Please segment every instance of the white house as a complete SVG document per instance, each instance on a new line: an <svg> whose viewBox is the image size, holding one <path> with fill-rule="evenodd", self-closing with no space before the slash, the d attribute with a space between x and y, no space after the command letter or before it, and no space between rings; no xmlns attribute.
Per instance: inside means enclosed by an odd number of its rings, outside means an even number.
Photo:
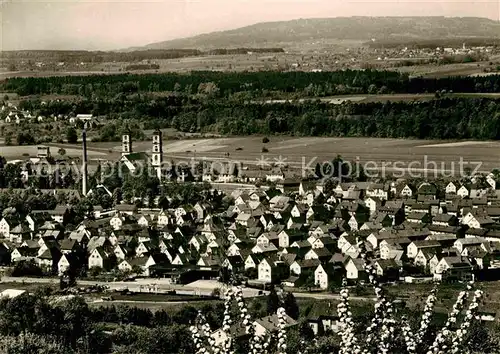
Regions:
<svg viewBox="0 0 500 354"><path fill-rule="evenodd" d="M445 193L448 194L456 194L457 192L457 187L454 182L449 182L445 188Z"/></svg>
<svg viewBox="0 0 500 354"><path fill-rule="evenodd" d="M466 187L462 185L457 191L456 194L461 197L464 198L469 196L469 191Z"/></svg>
<svg viewBox="0 0 500 354"><path fill-rule="evenodd" d="M273 266L272 262L265 258L259 263L258 268L258 280L263 282L270 283L272 282L272 276Z"/></svg>
<svg viewBox="0 0 500 354"><path fill-rule="evenodd" d="M314 274L315 282L314 280L315 285L324 290L326 290L328 287L329 276L325 268L322 264L319 264L315 271L314 270Z"/></svg>
<svg viewBox="0 0 500 354"><path fill-rule="evenodd" d="M403 197L411 197L413 196L413 192L412 188L408 185L405 185L402 189L400 193L400 196Z"/></svg>
<svg viewBox="0 0 500 354"><path fill-rule="evenodd" d="M364 267L363 262L361 259L354 259L350 258L348 262L347 262L345 266L346 274L346 278L348 279L355 280L359 279L361 275L364 271Z"/></svg>

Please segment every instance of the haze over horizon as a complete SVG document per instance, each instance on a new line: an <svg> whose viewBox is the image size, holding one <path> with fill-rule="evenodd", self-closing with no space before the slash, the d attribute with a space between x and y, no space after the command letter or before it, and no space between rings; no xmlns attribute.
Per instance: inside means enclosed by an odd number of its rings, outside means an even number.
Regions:
<svg viewBox="0 0 500 354"><path fill-rule="evenodd" d="M478 1L462 0L456 1L438 0L434 1L422 0L361 1L353 0L202 0L195 1L183 0L151 0L144 2L121 0L54 0L47 2L40 0L0 0L0 21L1 27L0 50L113 50L145 45L156 42L192 36L209 32L233 29L261 22L280 21L302 18L320 18L354 16L435 16L458 17L481 17L499 20L500 14L500 2L496 0L482 0Z"/></svg>

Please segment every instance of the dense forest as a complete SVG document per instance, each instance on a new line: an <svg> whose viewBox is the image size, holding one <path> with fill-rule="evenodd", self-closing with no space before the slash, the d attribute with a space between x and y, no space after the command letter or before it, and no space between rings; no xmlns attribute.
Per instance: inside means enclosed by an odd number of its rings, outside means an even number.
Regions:
<svg viewBox="0 0 500 354"><path fill-rule="evenodd" d="M236 107L215 105L203 107L196 112L192 111L179 114L172 119L171 125L182 131L208 131L223 134L245 135L254 134L289 134L307 136L367 136L372 137L450 139L500 139L500 100L484 99L442 99L431 101L415 103L410 102L386 103L379 102L371 103L332 105L324 103L258 105L250 104Z"/></svg>
<svg viewBox="0 0 500 354"><path fill-rule="evenodd" d="M446 97L422 102L396 102L346 103L335 105L315 100L306 102L274 103L240 102L233 100L214 100L177 95L162 97L150 97L146 95L134 95L128 98L123 94L114 99L67 101L53 101L43 106L39 101L25 101L21 106L26 109L38 111L45 115L89 112L118 119L135 119L142 121L144 129L165 128L172 127L184 132L210 132L227 135L271 134L291 134L301 136L362 136L404 138L457 139L500 139L500 100L487 98ZM118 131L112 122L108 130L107 126L100 129L101 141L117 140L107 136Z"/></svg>
<svg viewBox="0 0 500 354"><path fill-rule="evenodd" d="M216 86L216 96L227 97L237 92L252 92L261 95L267 92L294 93L307 97L318 97L343 94L402 93L432 93L442 90L467 93L482 92L487 93L500 92L500 75L477 77L417 78L408 79L408 75L390 71L364 70L344 70L329 72L279 72L275 71L259 72L234 72L226 73L209 71L205 72L201 71L188 74L167 73L163 74L133 74L78 76L23 78L10 78L1 83L0 90L15 92L22 96L42 94L63 94L107 97L121 93L127 94L136 93L174 91L181 91L188 94L196 93L200 86L209 83Z"/></svg>
<svg viewBox="0 0 500 354"><path fill-rule="evenodd" d="M248 52L263 53L275 53L285 51L281 48L239 48L229 49L222 48L206 51L202 51L195 49L161 49L135 50L119 52L115 51L67 51L45 50L5 51L1 52L1 59L12 61L18 60L47 61L71 63L89 62L93 63L112 62L135 62L144 60L165 59L173 59L193 56L212 55L220 55L227 54L231 55L238 54L247 54Z"/></svg>
<svg viewBox="0 0 500 354"><path fill-rule="evenodd" d="M51 100L45 102L35 96L22 101L19 107L39 115L89 113L110 119L130 119L142 122L144 129L172 127L184 132L202 132L229 135L272 134L290 134L304 136L358 136L447 139L500 139L500 99L452 95L448 92L500 92L500 75L480 77L453 77L437 79L410 78L399 73L386 71L347 71L310 73L300 72L219 73L215 72L195 72L185 76L180 74L52 77L48 78L15 78L4 81L1 88L23 95L52 94L75 94L74 100ZM314 99L337 94L392 93L434 93L436 98L426 101L375 102L334 104ZM288 103L271 103L263 100L271 98L289 98ZM97 138L103 141L115 140L114 135L106 133ZM103 133L118 131L113 127L103 127ZM298 98L313 98L303 102Z"/></svg>

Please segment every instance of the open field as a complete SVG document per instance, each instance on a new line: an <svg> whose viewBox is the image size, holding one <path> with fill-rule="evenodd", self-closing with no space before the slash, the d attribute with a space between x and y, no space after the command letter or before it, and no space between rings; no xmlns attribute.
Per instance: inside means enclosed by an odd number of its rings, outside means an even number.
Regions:
<svg viewBox="0 0 500 354"><path fill-rule="evenodd" d="M113 292L104 294L89 294L85 296L90 306L99 306L124 305L150 309L154 311L161 309L167 309L174 312L187 305L199 308L207 304L212 304L220 300L212 300L186 301L190 296L145 293L133 295L120 295ZM335 293L319 292L298 292L292 289L288 289L293 291L301 310L304 315L335 314L337 304L339 300L339 295ZM386 285L387 292L398 298L404 300L410 309L422 309L433 284L404 284ZM57 290L58 279L36 278L6 278L0 281L0 291L7 289L23 289L31 292L42 286L51 286ZM495 280L490 282L478 282L475 286L485 292L485 297L480 306L482 311L496 312L500 311L500 282ZM447 313L454 303L459 292L465 288L465 284L442 284L437 292L436 313ZM360 294L355 287L351 289L351 297L354 307L367 305L371 306L371 302L375 299L372 287L363 287ZM107 285L112 289L127 287L130 289L137 288L139 282L143 284L160 281L155 279L141 279L136 282L129 283L117 282L104 282L78 281L78 286L92 285L96 284ZM201 281L184 286L176 285L179 294L185 288L187 293L193 288L204 294L208 294L215 288L220 288L221 284L210 281ZM265 298L257 295L257 290L243 287L244 297L249 298L257 298L265 302ZM101 301L100 296L113 296L114 301ZM161 292L173 286L165 284L160 286Z"/></svg>
<svg viewBox="0 0 500 354"><path fill-rule="evenodd" d="M319 98L301 99L297 100L300 102L320 100L325 103L336 104L341 104L345 102L360 103L385 102L410 102L412 101L417 102L435 100L435 94L366 94L364 95L345 95L331 96ZM495 99L496 98L500 98L500 93L449 93L445 96L451 98L459 97L478 98L482 97ZM279 99L269 100L263 101L268 104L277 103L285 103L291 100ZM253 101L257 103L261 101Z"/></svg>
<svg viewBox="0 0 500 354"><path fill-rule="evenodd" d="M294 48L282 53L258 53L223 55L210 55L187 57L172 59L154 59L154 63L159 64L159 69L135 70L126 70L132 62L119 62L87 63L86 67L81 69L69 68L60 68L56 71L35 69L22 71L12 71L0 70L0 80L16 77L82 76L87 75L106 75L121 74L128 72L138 74L165 73L169 72L186 73L193 71L227 71L296 70L305 71L318 70L329 71L347 69L364 69L368 67L379 69L384 69L408 73L411 76L436 77L443 77L461 75L478 75L483 73L485 69L489 70L493 68L489 63L499 61L498 57L493 56L487 61L481 61L470 63L457 63L441 65L433 64L425 64L410 66L399 66L399 62L408 61L413 58L396 57L378 60L379 53L368 51L358 57L352 62L353 54L348 53L347 48L367 50L360 42L345 41L341 43L311 43L309 47Z"/></svg>
<svg viewBox="0 0 500 354"><path fill-rule="evenodd" d="M436 95L432 93L414 94L404 93L402 94L373 94L351 95L342 95L298 99L297 102L315 101L319 100L325 103L336 104L341 104L345 102L360 103L385 102L418 102L434 100ZM39 99L43 101L56 100L70 101L84 99L84 96L72 95L58 95L58 94L34 96L19 96L15 93L9 92L0 92L0 96L9 95L9 101L15 105L19 105L20 101L27 100ZM478 98L482 97L495 99L500 97L500 93L447 93L445 97L454 98L464 97L471 98ZM269 104L278 103L285 103L291 100L283 99L272 99L268 100L260 99L255 99L253 103L265 103ZM167 91L150 93L153 95L164 96L173 94ZM500 74L500 73L489 73L492 74Z"/></svg>
<svg viewBox="0 0 500 354"><path fill-rule="evenodd" d="M389 174L400 168L418 172L437 170L445 174L460 174L460 161L462 161L462 168L469 167L473 169L480 163L479 171L486 172L500 167L500 141L474 141L456 142L432 140L425 140L370 138L287 137L271 136L268 144L262 144L262 137L254 136L250 137L237 137L204 139L164 140L164 159L191 163L194 159L198 161L205 159L209 161L229 162L234 161L244 165L271 164L279 160L294 168L313 167L319 162L330 161L339 154L346 160L360 162L368 169L383 170ZM105 159L112 161L120 159L120 144L116 142L112 143L99 143L89 142L88 146L90 162ZM27 158L22 154L27 153L36 157L36 148L32 146L14 147L0 146L0 154L10 159ZM55 156L59 147L63 146L67 152L67 156L81 157L81 150L78 145L58 144L49 144ZM151 151L151 141L134 142L134 151ZM261 153L264 146L268 149L269 153ZM433 177L434 173L429 173L427 177Z"/></svg>
<svg viewBox="0 0 500 354"><path fill-rule="evenodd" d="M458 63L442 65L431 64L396 67L389 70L392 70L407 73L411 76L419 76L429 78L436 78L454 76L471 76L481 74L483 73L485 68L490 68L489 61L481 61L483 62L463 63Z"/></svg>
<svg viewBox="0 0 500 354"><path fill-rule="evenodd" d="M481 171L490 171L495 168L500 168L500 142L493 141L481 142L470 141L461 142L393 139L371 138L329 138L309 137L305 138L283 137L271 137L268 144L262 144L262 137L243 137L239 138L209 139L192 139L184 142L185 151L180 153L178 142L172 143L165 141L164 150L166 156L170 158L188 160L193 158L224 161L228 160L225 154L230 153L229 160L238 161L245 165L254 165L264 158L269 164L280 159L293 167L299 168L308 166L314 167L316 163L330 160L339 154L345 159L364 163L371 162L372 167L381 167L384 162L388 171L398 162L401 167L406 166L413 161L412 169L424 168L445 170L458 169L461 157L473 169L472 163L481 163ZM137 151L150 149L149 142L136 143ZM268 149L268 153L261 153L263 145ZM198 152L198 146L207 147L202 152ZM173 145L173 151L169 149Z"/></svg>

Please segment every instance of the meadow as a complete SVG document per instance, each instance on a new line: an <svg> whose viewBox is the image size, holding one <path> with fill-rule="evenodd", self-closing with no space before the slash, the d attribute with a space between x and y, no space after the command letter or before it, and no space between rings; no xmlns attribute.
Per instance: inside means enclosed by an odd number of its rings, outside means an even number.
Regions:
<svg viewBox="0 0 500 354"><path fill-rule="evenodd" d="M190 163L194 160L203 161L236 162L251 168L270 167L275 163L286 165L292 169L300 169L304 167L314 168L318 162L332 161L338 154L345 160L356 162L373 169L384 169L388 174L395 173L396 168L409 168L416 172L428 172L427 178L440 177L439 173L450 174L453 170L455 175L460 174L459 165L463 160L463 168L469 166L472 170L480 163L480 172L487 172L500 167L500 141L454 141L372 138L346 138L270 136L268 143L263 143L263 136L244 137L202 138L177 139L167 138L164 142L164 161L181 161ZM88 154L91 164L101 160L117 161L120 157L120 142L88 142ZM0 145L0 155L10 159L19 159L36 156L36 146L12 146L8 147ZM65 156L77 158L81 157L82 151L80 145L62 144L47 144L51 149L52 154L57 157L59 148L63 147L66 151ZM151 152L152 141L138 141L133 143L134 152ZM431 172L434 170L440 171L437 175ZM269 152L262 152L264 147Z"/></svg>

